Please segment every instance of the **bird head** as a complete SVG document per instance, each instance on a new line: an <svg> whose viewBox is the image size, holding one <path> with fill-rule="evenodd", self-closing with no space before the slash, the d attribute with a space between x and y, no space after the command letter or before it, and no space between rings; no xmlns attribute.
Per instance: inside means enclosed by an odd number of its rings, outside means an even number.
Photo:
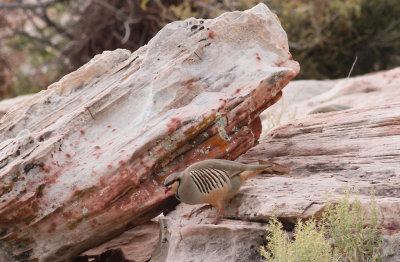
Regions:
<svg viewBox="0 0 400 262"><path fill-rule="evenodd" d="M165 195L168 191L172 190L175 192L176 192L178 188L181 181L181 173L173 173L166 178L164 182L164 186L166 187L165 191Z"/></svg>

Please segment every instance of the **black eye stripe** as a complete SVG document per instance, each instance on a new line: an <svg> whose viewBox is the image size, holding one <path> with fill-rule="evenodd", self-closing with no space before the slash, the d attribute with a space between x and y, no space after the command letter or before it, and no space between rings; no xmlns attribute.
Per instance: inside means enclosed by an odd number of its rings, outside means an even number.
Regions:
<svg viewBox="0 0 400 262"><path fill-rule="evenodd" d="M180 178L176 178L178 179L175 179L166 184L163 185L166 187L167 187L171 185L176 182L180 182Z"/></svg>

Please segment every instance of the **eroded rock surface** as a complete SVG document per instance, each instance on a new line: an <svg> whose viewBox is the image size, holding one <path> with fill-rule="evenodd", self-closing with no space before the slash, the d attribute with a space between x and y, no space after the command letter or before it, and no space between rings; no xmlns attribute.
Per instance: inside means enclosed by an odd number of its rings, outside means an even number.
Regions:
<svg viewBox="0 0 400 262"><path fill-rule="evenodd" d="M191 19L167 25L145 46L133 53L126 50L118 50L98 55L87 64L8 112L0 121L0 252L7 260L58 261L70 258L119 234L129 228L147 221L161 212L175 198L164 194L161 183L166 175L184 168L193 162L207 158L223 158L234 159L255 144L261 132L260 112L280 99L282 88L298 73L299 67L288 51L287 38L276 16L264 5L260 4L248 11L227 13L213 20Z"/></svg>
<svg viewBox="0 0 400 262"><path fill-rule="evenodd" d="M30 94L26 95L23 95L8 99L2 100L0 102L0 118L6 114L13 106L17 106L21 104L30 99L32 95Z"/></svg>
<svg viewBox="0 0 400 262"><path fill-rule="evenodd" d="M158 222L151 221L144 224L138 226L130 230L126 231L119 236L95 248L89 250L82 254L84 256L98 256L110 250L117 249L121 249L125 259L129 261L140 262L144 262L149 260L158 243L159 237L159 232L160 228Z"/></svg>
<svg viewBox="0 0 400 262"><path fill-rule="evenodd" d="M264 132L269 131L272 127L286 123L295 119L303 118L314 111L328 108L333 105L341 105L355 109L375 105L390 104L395 103L400 101L400 67L385 71L377 72L361 76L335 80L325 80L321 81L315 80L304 80L292 81L283 89L283 96L280 101L263 112L261 116L263 119L263 126Z"/></svg>
<svg viewBox="0 0 400 262"><path fill-rule="evenodd" d="M265 224L271 216L277 216L288 228L292 227L298 218L319 217L327 203L327 199L334 201L343 197L346 188L359 192L358 197L367 210L369 206L371 189L374 188L384 234L386 252L389 256L387 260L392 262L400 260L400 179L400 102L399 98L400 68L388 71L344 80L328 81L303 81L291 84L286 92L295 98L292 106L284 108L289 111L298 105L298 119L290 122L288 116L290 112L284 111L287 118L282 120L287 122L261 137L260 143L238 158L237 161L245 163L256 163L260 160L271 160L291 167L290 175L274 176L258 175L248 180L224 211L220 225L212 225L217 210L204 211L196 217L188 218L191 211L199 207L181 204L172 212L160 219L162 236L166 239L161 239L157 251L154 255L152 261L186 261L190 258L194 261L231 261L230 250L224 246L237 247L236 240L228 233L215 244L197 245L218 232L236 230L235 237L239 239L247 235L250 230L254 237L250 242L243 241L238 249L238 261L264 261L261 257L250 259L252 247L264 245L265 238L257 237L265 234ZM323 114L306 115L313 108L330 104L349 104L351 109ZM290 88L299 84L304 85L303 93L296 94L296 90ZM213 250L219 250L220 259L213 257ZM317 88L325 88L326 94ZM199 249L207 250L202 254ZM374 84L374 91L369 87ZM363 98L358 102L358 95Z"/></svg>

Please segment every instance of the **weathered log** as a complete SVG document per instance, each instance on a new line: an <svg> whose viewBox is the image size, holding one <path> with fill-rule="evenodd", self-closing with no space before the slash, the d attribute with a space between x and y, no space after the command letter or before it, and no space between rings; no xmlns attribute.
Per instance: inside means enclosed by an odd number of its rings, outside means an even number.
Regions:
<svg viewBox="0 0 400 262"><path fill-rule="evenodd" d="M207 158L223 158L234 159L255 144L261 132L260 113L280 98L282 88L298 73L299 67L289 54L286 35L275 15L264 5L260 4L248 11L227 13L213 20L192 19L167 25L145 46L133 53L126 50L117 50L99 55L82 67L8 112L0 121L0 254L8 261L60 261L71 258L85 250L111 238L129 228L147 221L161 212L172 201L171 194L165 196L161 184L165 176L196 161Z"/></svg>

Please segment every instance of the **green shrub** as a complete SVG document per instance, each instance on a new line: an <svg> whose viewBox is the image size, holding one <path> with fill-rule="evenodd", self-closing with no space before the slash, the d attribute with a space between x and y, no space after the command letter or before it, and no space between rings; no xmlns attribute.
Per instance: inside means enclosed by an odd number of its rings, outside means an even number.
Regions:
<svg viewBox="0 0 400 262"><path fill-rule="evenodd" d="M9 70L15 73L13 80L20 76L26 79L16 80L12 88L6 87L7 92L3 96L9 96L38 90L57 80L67 73L76 69L95 55L105 50L124 48L134 51L154 36L166 23L191 17L204 18L214 18L224 12L249 9L261 1L277 14L279 19L288 36L290 49L295 60L299 61L301 69L298 79L318 79L346 77L356 57L358 57L352 76L400 66L400 0L394 0L226 0L158 0L154 1L144 0L111 0L109 1L89 1L83 5L80 1L67 1L55 2L39 12L30 12L21 9L16 14L22 22L17 23L9 9L0 9L0 28L10 32L10 25L16 24L12 30L13 34L0 38L0 57L13 67ZM13 51L24 53L15 65L9 61ZM19 70L20 66L30 70Z"/></svg>
<svg viewBox="0 0 400 262"><path fill-rule="evenodd" d="M342 261L383 261L380 252L382 243L382 239L380 234L379 227L378 212L376 202L373 195L369 207L369 212L365 213L362 208L361 203L357 198L352 202L349 201L349 194L346 193L345 197L341 199L336 206L329 204L324 214L322 222L327 228L327 232L334 244L335 249L340 253Z"/></svg>
<svg viewBox="0 0 400 262"><path fill-rule="evenodd" d="M379 231L378 214L375 198L373 196L369 206L369 213L364 212L359 200L350 201L348 192L339 202L337 205L329 204L323 214L321 221L317 222L314 218L310 219L305 222L298 220L293 235L293 241L289 238L282 225L276 218L272 218L267 228L267 239L268 243L266 247L261 247L261 254L265 257L267 262L273 261L278 262L336 261L371 262L383 261L383 257L381 253L382 247L382 238Z"/></svg>
<svg viewBox="0 0 400 262"><path fill-rule="evenodd" d="M294 239L292 242L286 233L282 229L282 225L276 218L272 218L271 222L267 227L267 231L269 234L267 238L268 243L266 248L262 247L261 250L261 254L265 257L267 262L280 261L290 262L293 261L314 261L323 262L336 261L332 259L332 248L325 238L325 231L323 226L317 226L316 222L313 218L304 223L300 220L297 222L294 234Z"/></svg>
<svg viewBox="0 0 400 262"><path fill-rule="evenodd" d="M298 77L303 79L308 78L318 79L346 77L356 57L359 57L352 75L366 74L370 72L392 68L400 65L400 17L400 1L396 0L288 0L284 1L278 0L268 0L267 5L277 13L283 27L287 33L292 54L295 59L300 62L301 71Z"/></svg>

